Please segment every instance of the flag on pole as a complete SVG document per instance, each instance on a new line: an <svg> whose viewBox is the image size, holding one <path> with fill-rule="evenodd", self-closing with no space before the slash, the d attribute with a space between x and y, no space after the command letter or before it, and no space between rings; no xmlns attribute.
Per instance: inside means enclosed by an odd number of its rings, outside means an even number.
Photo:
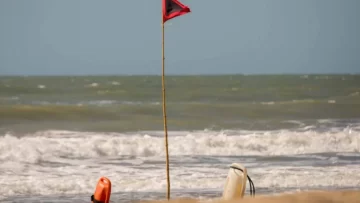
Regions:
<svg viewBox="0 0 360 203"><path fill-rule="evenodd" d="M163 23L173 18L186 14L190 12L190 8L177 0L162 0L162 5L163 19Z"/></svg>
<svg viewBox="0 0 360 203"><path fill-rule="evenodd" d="M166 98L165 93L165 76L164 72L165 68L164 61L165 61L164 52L164 40L164 23L169 20L176 17L189 13L190 11L189 7L186 6L179 2L179 0L162 0L162 12L163 16L162 31L162 83L163 95L162 93L163 99L163 115L164 121L165 143L166 161L167 183L167 198L169 201L170 197L170 185L169 164L168 142L167 124L166 107L165 103Z"/></svg>

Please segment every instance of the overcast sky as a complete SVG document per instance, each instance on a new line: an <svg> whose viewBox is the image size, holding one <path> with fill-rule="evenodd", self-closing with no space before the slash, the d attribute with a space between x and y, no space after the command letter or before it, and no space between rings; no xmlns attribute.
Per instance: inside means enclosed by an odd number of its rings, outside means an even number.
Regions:
<svg viewBox="0 0 360 203"><path fill-rule="evenodd" d="M166 74L219 74L241 73L246 74L289 73L360 73L360 0L180 0L191 8L192 13L176 18L166 23ZM0 0L0 75L16 74L20 75L127 74L161 74L161 0Z"/></svg>

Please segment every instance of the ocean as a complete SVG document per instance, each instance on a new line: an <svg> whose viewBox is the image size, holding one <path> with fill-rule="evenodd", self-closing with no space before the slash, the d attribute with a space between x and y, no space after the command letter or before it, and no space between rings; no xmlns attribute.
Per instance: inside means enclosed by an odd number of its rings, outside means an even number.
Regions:
<svg viewBox="0 0 360 203"><path fill-rule="evenodd" d="M256 194L274 193L315 189L329 189L360 188L360 75L225 75L221 76L166 76L166 84L170 163L171 197L217 198L221 196L230 163L240 163L248 168L248 172L255 185ZM103 175L112 181L112 202L129 202L135 200L146 200L166 197L166 178L163 130L161 76L88 76L0 77L0 202L72 202L89 202L98 180Z"/></svg>

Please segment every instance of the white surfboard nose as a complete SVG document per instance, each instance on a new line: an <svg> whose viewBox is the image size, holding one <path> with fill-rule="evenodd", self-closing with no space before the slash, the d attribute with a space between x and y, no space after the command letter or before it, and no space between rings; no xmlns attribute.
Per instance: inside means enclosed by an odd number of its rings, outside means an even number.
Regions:
<svg viewBox="0 0 360 203"><path fill-rule="evenodd" d="M246 187L247 177L247 170L245 167L238 163L233 163L230 167L226 180L223 193L223 198L224 200L228 200L238 198L242 198L244 195Z"/></svg>

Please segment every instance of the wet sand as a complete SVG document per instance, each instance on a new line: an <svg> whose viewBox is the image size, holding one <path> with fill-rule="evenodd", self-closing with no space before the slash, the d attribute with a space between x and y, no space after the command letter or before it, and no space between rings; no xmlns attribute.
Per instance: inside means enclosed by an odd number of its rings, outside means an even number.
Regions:
<svg viewBox="0 0 360 203"><path fill-rule="evenodd" d="M343 190L341 191L313 191L290 193L285 194L267 195L261 195L253 197L246 196L242 199L226 200L228 201L222 200L214 200L210 202L215 203L360 203L360 190ZM191 199L176 199L168 201L164 200L154 201L146 201L146 203L161 203L165 202L170 203L193 203L204 202L203 200ZM140 203L145 203L144 201Z"/></svg>

